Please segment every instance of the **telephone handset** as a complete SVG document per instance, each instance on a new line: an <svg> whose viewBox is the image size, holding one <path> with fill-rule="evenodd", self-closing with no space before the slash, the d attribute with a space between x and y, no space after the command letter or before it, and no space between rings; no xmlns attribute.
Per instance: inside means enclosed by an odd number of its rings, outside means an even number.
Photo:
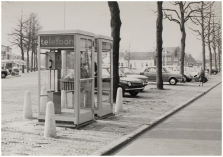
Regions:
<svg viewBox="0 0 223 157"><path fill-rule="evenodd" d="M50 57L49 62L51 63L49 67L51 70L53 62L53 61Z"/></svg>

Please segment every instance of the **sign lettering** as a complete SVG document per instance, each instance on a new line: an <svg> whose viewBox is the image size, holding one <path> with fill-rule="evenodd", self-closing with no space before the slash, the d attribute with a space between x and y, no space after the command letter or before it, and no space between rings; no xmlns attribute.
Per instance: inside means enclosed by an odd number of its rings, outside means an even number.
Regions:
<svg viewBox="0 0 223 157"><path fill-rule="evenodd" d="M74 47L74 36L72 35L53 35L49 36L40 36L40 47Z"/></svg>

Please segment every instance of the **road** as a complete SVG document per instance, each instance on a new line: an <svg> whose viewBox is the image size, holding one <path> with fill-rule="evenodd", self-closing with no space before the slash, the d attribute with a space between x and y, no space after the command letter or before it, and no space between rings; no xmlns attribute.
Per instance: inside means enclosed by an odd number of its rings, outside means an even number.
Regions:
<svg viewBox="0 0 223 157"><path fill-rule="evenodd" d="M188 106L153 128L149 130L124 147L116 151L113 155L173 155L221 155L222 145L222 87L222 83L205 95L194 102Z"/></svg>

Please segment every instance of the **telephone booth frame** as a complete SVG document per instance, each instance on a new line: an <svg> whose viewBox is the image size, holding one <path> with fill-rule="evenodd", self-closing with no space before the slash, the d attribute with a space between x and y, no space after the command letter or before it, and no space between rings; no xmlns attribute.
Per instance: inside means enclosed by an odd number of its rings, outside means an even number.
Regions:
<svg viewBox="0 0 223 157"><path fill-rule="evenodd" d="M63 30L59 31L40 31L38 35L38 118L39 122L45 121L45 112L40 111L41 106L41 98L47 97L47 101L53 101L55 108L55 118L57 125L67 124L66 123L77 126L90 122L94 121L94 43L94 39L95 35L92 33L79 30ZM74 78L69 79L72 83L69 88L65 87L62 80L61 76L62 76L61 72L63 64L63 60L61 59L61 70L60 67L57 71L57 77L56 75L57 80L55 82L55 70L54 73L54 90L55 91L51 92L51 88L47 91L47 95L41 95L41 81L40 58L41 60L40 54L45 54L46 56L50 54L49 52L41 53L41 49L49 50L58 54L54 54L59 57L57 58L62 58L61 51L67 52L68 51L73 51L74 57L73 63L74 67L70 69L74 69ZM91 68L89 78L83 79L81 77L81 62L82 52L87 55L90 54L91 58L89 60L89 64L88 64ZM73 108L65 110L70 110L62 113L63 109L61 107L61 98L62 96L61 91L64 90L67 92L72 92L72 104ZM88 92L89 97L88 102L90 105L90 107L82 109L80 105L81 97L82 93L81 92L81 84L85 84L86 81L90 84L88 89L92 88ZM61 109L60 113L56 113L57 108ZM52 59L51 62L53 65ZM50 75L51 78L51 72Z"/></svg>
<svg viewBox="0 0 223 157"><path fill-rule="evenodd" d="M99 118L103 117L113 114L113 46L112 48L113 43L113 39L114 38L101 35L96 35L95 38L96 40L95 45L95 52L97 52L97 80L94 81L97 81L97 106L95 106L95 113ZM110 85L109 82L103 81L102 70L106 70L106 68L108 68L110 74L109 78L105 78L110 80ZM111 57L109 59L109 64L107 64L109 67L104 67L105 64L103 62L102 53L106 52L104 53L111 53L107 56ZM105 101L103 100L105 95L102 93L106 92L108 95L107 100Z"/></svg>

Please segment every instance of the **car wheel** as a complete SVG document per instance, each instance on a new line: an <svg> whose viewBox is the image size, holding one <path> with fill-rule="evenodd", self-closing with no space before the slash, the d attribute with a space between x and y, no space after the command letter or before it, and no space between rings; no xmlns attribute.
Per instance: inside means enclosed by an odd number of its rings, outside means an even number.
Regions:
<svg viewBox="0 0 223 157"><path fill-rule="evenodd" d="M199 82L199 78L197 77L195 77L195 81L198 82Z"/></svg>
<svg viewBox="0 0 223 157"><path fill-rule="evenodd" d="M129 92L131 96L135 96L140 92L135 91L131 91Z"/></svg>
<svg viewBox="0 0 223 157"><path fill-rule="evenodd" d="M174 85L177 83L177 82L176 78L170 78L169 83L169 84Z"/></svg>
<svg viewBox="0 0 223 157"><path fill-rule="evenodd" d="M3 72L1 75L2 78L5 78L6 76L5 72L4 74Z"/></svg>
<svg viewBox="0 0 223 157"><path fill-rule="evenodd" d="M218 73L214 72L213 71L213 75L216 75Z"/></svg>

